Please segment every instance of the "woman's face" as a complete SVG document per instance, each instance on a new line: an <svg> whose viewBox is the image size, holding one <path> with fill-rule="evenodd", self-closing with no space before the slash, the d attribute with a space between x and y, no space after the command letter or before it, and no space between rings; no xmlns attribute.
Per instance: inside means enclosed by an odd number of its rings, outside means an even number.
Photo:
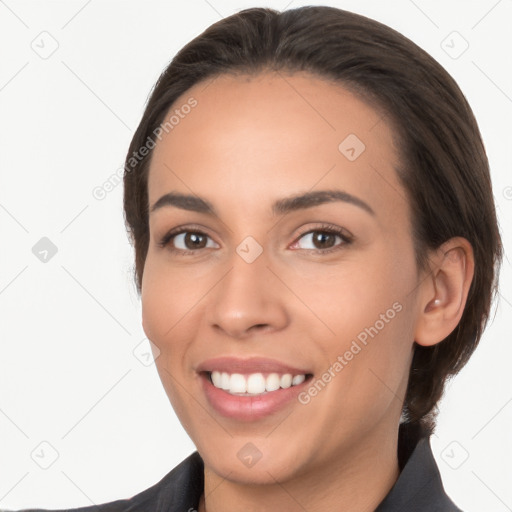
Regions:
<svg viewBox="0 0 512 512"><path fill-rule="evenodd" d="M377 112L341 87L305 73L287 75L265 73L252 78L225 76L194 86L178 99L165 118L175 114L170 128L155 145L148 179L150 240L142 283L143 331L160 351L156 363L165 390L180 420L209 468L219 475L242 482L279 482L314 470L319 474L336 466L351 465L364 452L377 450L396 435L412 352L418 306L418 282L411 233L411 219L405 193L394 171L397 159L390 128ZM156 208L152 208L165 194L175 194ZM158 244L173 229L175 233L163 247ZM247 384L252 396L240 395ZM215 387L208 375L214 371Z"/></svg>

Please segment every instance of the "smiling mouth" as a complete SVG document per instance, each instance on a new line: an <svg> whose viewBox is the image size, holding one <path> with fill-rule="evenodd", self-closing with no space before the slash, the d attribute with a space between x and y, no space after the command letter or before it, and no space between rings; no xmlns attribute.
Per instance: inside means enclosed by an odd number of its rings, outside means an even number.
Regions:
<svg viewBox="0 0 512 512"><path fill-rule="evenodd" d="M285 389L299 385L313 377L311 373L300 374L284 373L266 373L258 372L246 374L215 371L204 371L203 374L214 387L224 391L232 395L250 397L264 395L278 390Z"/></svg>

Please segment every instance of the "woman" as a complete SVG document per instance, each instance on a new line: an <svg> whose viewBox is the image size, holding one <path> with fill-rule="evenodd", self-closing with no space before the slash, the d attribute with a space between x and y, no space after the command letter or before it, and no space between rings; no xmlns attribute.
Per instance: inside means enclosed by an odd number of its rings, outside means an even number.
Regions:
<svg viewBox="0 0 512 512"><path fill-rule="evenodd" d="M368 18L331 7L305 7L280 13L270 9L248 9L217 22L183 48L158 79L127 153L124 180L125 219L135 248L135 280L142 300L144 332L158 350L157 369L171 404L198 449L157 484L131 498L75 511L147 510L227 512L237 510L459 511L445 492L428 441L435 428L435 411L446 381L465 365L478 343L487 320L502 254L487 160L476 121L460 89L438 63L404 36Z"/></svg>

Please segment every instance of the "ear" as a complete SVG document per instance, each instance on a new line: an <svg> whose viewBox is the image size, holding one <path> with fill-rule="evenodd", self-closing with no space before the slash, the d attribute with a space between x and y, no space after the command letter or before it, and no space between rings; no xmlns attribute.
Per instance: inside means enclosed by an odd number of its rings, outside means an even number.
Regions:
<svg viewBox="0 0 512 512"><path fill-rule="evenodd" d="M430 257L431 269L421 282L419 293L418 313L414 340L421 346L432 346L444 340L457 326L465 308L467 297L474 273L474 256L472 246L464 237L454 237L442 244Z"/></svg>

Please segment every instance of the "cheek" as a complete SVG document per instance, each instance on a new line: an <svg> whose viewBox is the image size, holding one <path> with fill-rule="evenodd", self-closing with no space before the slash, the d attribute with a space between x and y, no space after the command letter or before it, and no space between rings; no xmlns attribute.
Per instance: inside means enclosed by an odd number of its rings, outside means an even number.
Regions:
<svg viewBox="0 0 512 512"><path fill-rule="evenodd" d="M189 319L186 314L190 309L187 290L190 294L190 288L182 286L179 281L169 274L169 268L166 269L148 254L145 267L141 292L142 314L142 323L144 331L147 337L158 348L158 355L155 359L156 368L170 403L186 429L189 428L190 419L188 412L195 407L189 401L189 397L181 391L185 378L180 363L186 350L186 338L180 337L180 333L185 329L190 328Z"/></svg>
<svg viewBox="0 0 512 512"><path fill-rule="evenodd" d="M295 292L302 300L326 325L335 337L348 338L356 335L379 320L381 314L392 308L394 303L403 301L404 295L405 283L400 283L396 271L380 257L374 258L369 254L364 257L358 256L350 261L346 261L325 273L325 269L318 269L317 273L312 273L310 269L297 275ZM389 315L394 316L395 311L391 310ZM403 275L404 269L399 271ZM306 280L305 275L309 276Z"/></svg>
<svg viewBox="0 0 512 512"><path fill-rule="evenodd" d="M372 416L374 421L378 421L389 408L401 409L401 401L404 397L413 345L413 330L411 298L408 294L410 281L402 278L408 269L403 269L402 276L396 275L389 266L387 271L376 275L370 272L356 276L367 286L355 287L350 301L343 301L346 310L338 312L338 321L335 325L338 343L330 345L330 361L335 361L340 354L343 359L343 367L337 385L337 400L344 402L346 409L369 419L368 415ZM334 319L334 310L330 317Z"/></svg>
<svg viewBox="0 0 512 512"><path fill-rule="evenodd" d="M147 259L144 271L141 292L142 318L142 325L146 336L160 347L163 335L168 328L168 312L173 310L169 301L171 294L166 294L165 289L158 280L154 271L154 266Z"/></svg>
<svg viewBox="0 0 512 512"><path fill-rule="evenodd" d="M147 337L158 345L164 345L175 336L176 332L181 328L182 320L198 301L202 292L198 282L193 282L188 272L172 270L170 266L165 264L165 260L160 256L155 256L149 251L145 264L141 292L142 314L142 325Z"/></svg>
<svg viewBox="0 0 512 512"><path fill-rule="evenodd" d="M343 371L338 372L345 386L349 383L359 400L366 388L365 400L371 399L371 394L379 390L386 393L385 386L378 381L380 377L393 389L399 388L404 372L408 372L408 362L412 346L413 326L412 318L413 310L409 304L414 294L409 293L415 286L414 266L402 258L402 265L396 265L396 254L382 250L349 263L317 281L302 281L301 294L308 299L308 306L322 321L317 332L322 351L326 357L324 364L333 365L340 355L343 359ZM329 327L330 333L324 327Z"/></svg>

